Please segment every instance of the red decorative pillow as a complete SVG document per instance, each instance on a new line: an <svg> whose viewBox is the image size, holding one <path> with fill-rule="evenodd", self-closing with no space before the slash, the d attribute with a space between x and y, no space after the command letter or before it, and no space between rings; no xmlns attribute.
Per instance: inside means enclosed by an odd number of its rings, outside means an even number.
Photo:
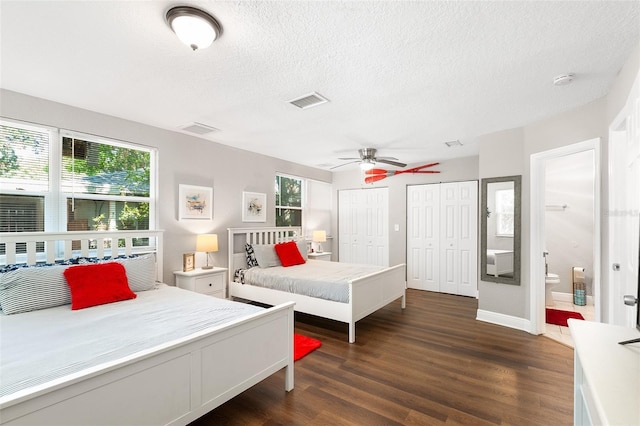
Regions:
<svg viewBox="0 0 640 426"><path fill-rule="evenodd" d="M300 252L297 245L294 241L284 243L276 244L274 248L281 262L284 267L296 265L306 263Z"/></svg>
<svg viewBox="0 0 640 426"><path fill-rule="evenodd" d="M108 263L77 266L68 268L63 272L70 289L71 295L72 310L76 310L98 305L136 298L137 296L129 287L125 269L122 264L115 262L108 262Z"/></svg>

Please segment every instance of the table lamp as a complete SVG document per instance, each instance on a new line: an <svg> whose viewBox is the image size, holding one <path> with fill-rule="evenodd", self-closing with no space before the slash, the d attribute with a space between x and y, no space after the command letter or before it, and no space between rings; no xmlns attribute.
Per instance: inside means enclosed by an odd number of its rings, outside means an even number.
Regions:
<svg viewBox="0 0 640 426"><path fill-rule="evenodd" d="M206 266L203 266L202 269L212 269L214 266L210 266L208 262L209 258L209 253L218 251L218 239L217 234L203 234L197 236L196 251L202 252L206 252L206 256L207 262Z"/></svg>
<svg viewBox="0 0 640 426"><path fill-rule="evenodd" d="M322 230L315 230L317 231L313 231L312 241L317 243L317 251L318 253L322 253L323 251L321 243L326 241L326 231Z"/></svg>

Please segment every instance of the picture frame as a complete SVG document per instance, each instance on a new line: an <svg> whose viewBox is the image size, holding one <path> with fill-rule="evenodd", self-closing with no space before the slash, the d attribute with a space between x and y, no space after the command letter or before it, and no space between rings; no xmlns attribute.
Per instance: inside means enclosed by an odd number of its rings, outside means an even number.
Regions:
<svg viewBox="0 0 640 426"><path fill-rule="evenodd" d="M187 272L192 271L195 269L195 253L186 253L184 254L183 255L183 272Z"/></svg>
<svg viewBox="0 0 640 426"><path fill-rule="evenodd" d="M242 222L266 222L266 213L267 201L265 193L247 192L242 192Z"/></svg>
<svg viewBox="0 0 640 426"><path fill-rule="evenodd" d="M211 220L213 217L213 188L208 187L179 184L179 191L178 199L179 207L179 220L190 219L198 219Z"/></svg>

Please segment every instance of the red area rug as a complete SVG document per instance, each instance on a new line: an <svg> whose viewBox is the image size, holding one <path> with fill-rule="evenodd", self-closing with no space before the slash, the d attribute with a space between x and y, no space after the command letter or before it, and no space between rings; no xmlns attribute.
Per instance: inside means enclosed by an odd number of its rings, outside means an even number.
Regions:
<svg viewBox="0 0 640 426"><path fill-rule="evenodd" d="M577 319L584 320L584 318L581 314L577 312L558 310L550 308L546 308L546 323L558 325L563 326L568 326L567 321L569 318L573 318Z"/></svg>
<svg viewBox="0 0 640 426"><path fill-rule="evenodd" d="M320 347L322 343L318 340L309 337L294 333L294 362L302 358L314 350Z"/></svg>

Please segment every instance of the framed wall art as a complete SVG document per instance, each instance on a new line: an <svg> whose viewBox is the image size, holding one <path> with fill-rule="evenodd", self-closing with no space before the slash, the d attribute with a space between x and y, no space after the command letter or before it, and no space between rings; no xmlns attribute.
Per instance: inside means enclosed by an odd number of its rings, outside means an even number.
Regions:
<svg viewBox="0 0 640 426"><path fill-rule="evenodd" d="M211 220L213 217L213 188L209 187L187 185L179 184L179 219L206 219Z"/></svg>
<svg viewBox="0 0 640 426"><path fill-rule="evenodd" d="M266 194L262 193L248 192L242 192L242 222L266 222Z"/></svg>

